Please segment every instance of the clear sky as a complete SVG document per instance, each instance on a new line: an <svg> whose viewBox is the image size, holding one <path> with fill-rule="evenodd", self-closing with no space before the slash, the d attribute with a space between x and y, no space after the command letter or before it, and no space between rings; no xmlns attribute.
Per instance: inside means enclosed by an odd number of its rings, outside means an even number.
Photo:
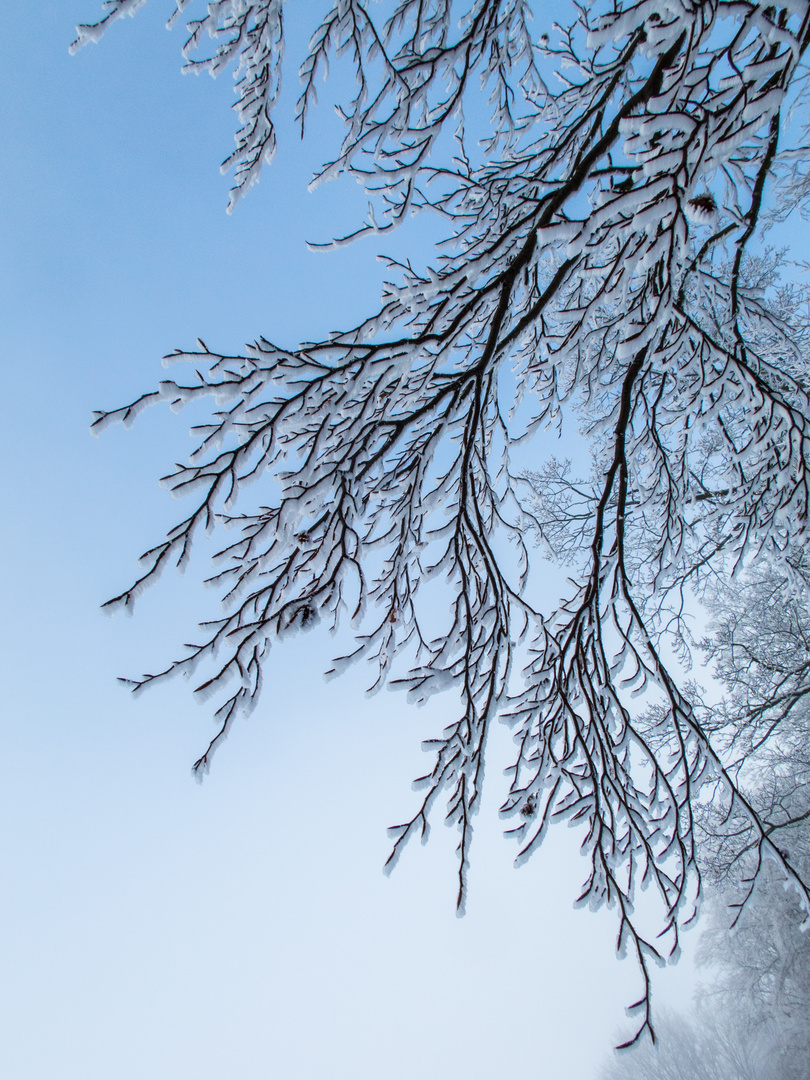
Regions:
<svg viewBox="0 0 810 1080"><path fill-rule="evenodd" d="M365 672L322 682L336 643L316 634L287 643L275 656L261 708L233 731L202 786L190 780L190 766L211 737L210 714L177 682L133 701L114 679L164 665L210 611L212 595L200 589L205 563L144 596L135 619L103 619L97 606L131 580L138 554L159 539L179 508L154 481L189 450L188 418L154 410L128 432L115 428L96 441L87 434L92 409L120 406L164 377L159 357L200 337L227 352L261 334L287 346L359 320L380 295L376 250L404 252L429 240L427 225L328 254L308 252L303 241L350 231L364 210L364 194L353 184L304 189L333 131L327 109L304 147L284 137L278 161L230 217L225 214L228 184L216 167L233 145L230 81L179 75L180 31L164 32L169 0L152 0L135 19L117 23L102 44L68 57L74 23L97 18L98 0L0 0L7 46L0 76L2 219L0 354L3 363L2 740L0 747L0 1075L9 1080L379 1080L516 1077L590 1080L615 1037L636 987L634 970L613 957L614 919L571 909L586 866L577 856L575 833L559 828L532 863L516 872L495 811L505 789L497 765L509 752L508 733L495 745L476 836L467 916L454 917L455 835L436 822L429 847L409 849L390 880L380 873L389 848L385 828L412 813L411 779L425 770L420 741L442 728L451 700L415 711L394 693L364 698ZM660 995L684 997L685 973L660 975ZM309 0L294 0L288 16L292 29Z"/></svg>

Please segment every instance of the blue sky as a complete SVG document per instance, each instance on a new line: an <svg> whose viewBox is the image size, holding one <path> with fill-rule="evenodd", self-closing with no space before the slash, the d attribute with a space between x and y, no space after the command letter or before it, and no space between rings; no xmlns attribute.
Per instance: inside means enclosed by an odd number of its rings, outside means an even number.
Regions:
<svg viewBox="0 0 810 1080"><path fill-rule="evenodd" d="M366 206L354 183L304 190L334 129L325 109L303 147L285 129L278 161L230 217L225 214L228 184L216 167L232 146L229 82L179 75L180 33L162 29L171 5L158 0L71 59L72 25L97 17L96 0L32 0L23 8L0 0L8 37L2 80L2 263L3 445L5 512L2 525L3 723L0 794L0 1074L13 1080L169 1080L192 1075L203 1080L343 1080L514 1076L582 1080L595 1075L636 988L633 969L613 959L613 918L571 910L586 865L578 860L575 834L556 829L541 855L517 873L496 816L509 736L495 746L475 844L468 915L454 917L454 834L436 825L429 847L409 850L390 880L380 873L389 848L385 831L414 805L409 781L425 769L419 741L441 728L449 700L415 711L393 693L364 698L365 672L322 682L336 643L316 635L286 643L273 660L262 707L232 733L203 786L190 780L190 766L211 737L210 717L178 682L133 701L114 679L164 663L210 611L204 563L144 596L135 619L103 619L97 606L131 580L137 556L173 522L177 507L154 481L189 449L188 419L153 410L129 432L115 428L96 441L87 434L92 409L119 406L163 378L160 356L201 336L212 346L234 351L260 333L285 346L357 321L377 300L382 272L376 251L427 250L428 225L326 254L309 252L304 242L351 230ZM661 995L683 1000L689 971L661 974Z"/></svg>

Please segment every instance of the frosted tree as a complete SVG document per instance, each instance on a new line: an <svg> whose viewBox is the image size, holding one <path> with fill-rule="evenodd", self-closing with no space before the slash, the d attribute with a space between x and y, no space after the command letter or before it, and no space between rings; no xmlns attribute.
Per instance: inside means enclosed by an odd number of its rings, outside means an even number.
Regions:
<svg viewBox="0 0 810 1080"><path fill-rule="evenodd" d="M691 916L699 889L694 812L704 783L719 785L750 824L759 857L771 857L807 904L807 890L722 760L664 656L673 597L710 572L795 550L807 540L810 414L802 351L766 298L745 287L741 271L759 222L784 189L794 203L804 197L803 59L810 37L810 3L620 1L571 6L570 20L534 41L524 0L406 0L391 4L340 0L319 21L301 66L300 124L314 105L314 80L335 57L354 69L357 90L342 108L346 135L319 178L349 173L367 185L375 208L358 232L390 228L410 213L435 212L448 224L445 251L427 271L394 264L379 307L361 325L288 351L263 338L235 356L200 348L166 358L192 367L189 380L168 380L126 407L98 414L94 429L132 421L147 405L212 399L216 407L190 458L164 481L192 504L187 516L144 555L142 576L107 606L127 609L167 565L187 562L196 532L225 524L237 530L216 560L224 611L203 626L201 641L163 671L132 683L135 691L205 663L197 694L222 694L216 736L194 767L201 772L239 714L256 706L267 651L288 633L345 618L356 624L356 645L334 668L365 658L375 666L375 686L393 679L417 701L448 687L459 700L453 720L427 744L435 755L414 814L393 830L393 862L410 837L424 831L434 801L447 793L446 821L458 829L460 907L488 731L499 717L511 725L517 750L502 814L512 818L522 861L536 850L553 820L577 823L589 869L579 902L617 910L619 951L635 955L641 972L637 1034L650 1027L648 962L677 954L679 927ZM282 0L214 0L188 24L187 64L214 72L234 63L239 96L234 201L247 189L276 148L272 116L279 97L284 32ZM579 425L593 448L598 488L582 522L578 576L554 611L538 609L527 539L534 499L512 450L534 438L538 465L549 456L543 439L565 424ZM238 512L241 489L267 472L277 481L278 498L256 511ZM103 21L79 28L76 46L93 39L142 0L108 0ZM632 906L639 885L658 895L660 923L651 927ZM484 143L467 137L483 88L492 120ZM448 619L437 632L428 582L450 601ZM627 538L645 536L643 570ZM196 6L180 0L173 20Z"/></svg>
<svg viewBox="0 0 810 1080"><path fill-rule="evenodd" d="M735 892L726 886L710 909L710 924L701 941L702 961L710 967L711 978L700 994L700 1016L715 1015L717 1027L731 1018L740 1035L735 1041L759 1067L750 1071L757 1080L807 1080L810 1060L810 938L799 930L799 913L795 896L785 891L781 880L769 869L761 877L754 895L742 912L732 935L728 931L727 902L735 903ZM807 858L797 863L807 871Z"/></svg>
<svg viewBox="0 0 810 1080"><path fill-rule="evenodd" d="M800 903L794 892L783 889L784 873L772 864L760 869L757 839L749 817L720 792L716 800L703 803L698 818L701 866L713 894L697 957L708 968L706 981L697 994L699 1007L690 1015L666 1016L657 1025L658 1049L646 1046L605 1066L604 1080L707 1078L714 1080L807 1080L810 1057L810 937L801 931ZM713 632L702 644L714 662L714 674L726 693L719 703L702 707L705 725L744 794L784 857L806 879L810 863L810 714L806 700L810 691L810 617L806 560L798 552L791 566L779 570L765 562L750 568L736 581L717 580L704 597L714 613Z"/></svg>
<svg viewBox="0 0 810 1080"><path fill-rule="evenodd" d="M776 567L765 560L747 570L737 581L716 583L708 598L714 617L711 636L702 642L727 693L708 713L706 724L741 788L785 860L807 881L810 864L810 584L806 550L798 549ZM781 876L770 867L760 874L758 846L747 818L726 796L705 805L699 823L704 873L719 889L724 905L713 904L710 927L702 938L704 958L717 972L704 997L720 1013L732 1002L755 1039L770 1032L771 1049L762 1075L783 1080L806 1080L810 1048L810 939L799 931L797 898L783 889ZM732 936L727 933L729 908L738 911Z"/></svg>
<svg viewBox="0 0 810 1080"><path fill-rule="evenodd" d="M744 1023L744 1011L733 1001L713 1000L708 1003L703 1002L699 1017L665 1013L656 1022L657 1041L636 1046L630 1054L614 1055L603 1067L598 1080L794 1080L773 1067L773 1053L778 1047L776 1025L765 1023L753 1030Z"/></svg>
<svg viewBox="0 0 810 1080"><path fill-rule="evenodd" d="M810 865L810 622L808 562L801 552L793 563L783 564L782 570L766 563L750 568L739 581L718 583L708 599L714 612L713 633L703 644L727 693L721 702L706 710L705 724L740 788L746 790L761 822L786 859L805 869ZM747 817L735 806L722 798L706 806L701 826L705 834L704 859L713 880L728 888L741 879L756 887L758 847Z"/></svg>

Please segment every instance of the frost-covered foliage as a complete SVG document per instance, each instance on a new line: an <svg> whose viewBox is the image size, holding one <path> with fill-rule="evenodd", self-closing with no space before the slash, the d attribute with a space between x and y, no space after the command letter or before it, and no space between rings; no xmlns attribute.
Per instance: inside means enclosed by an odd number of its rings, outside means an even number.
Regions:
<svg viewBox="0 0 810 1080"><path fill-rule="evenodd" d="M801 108L802 62L810 37L810 3L620 0L571 7L570 22L533 44L524 0L409 0L388 4L338 0L318 27L302 65L301 120L313 103L313 78L332 54L355 66L358 91L345 105L346 138L322 174L351 173L376 194L376 215L363 228L381 229L413 210L433 210L447 220L449 244L433 269L398 267L377 311L359 326L288 352L263 339L233 357L201 348L170 356L202 371L188 382L171 380L125 408L99 414L94 428L131 419L148 404L213 398L217 407L190 460L165 482L194 501L188 516L144 556L143 576L107 606L126 609L167 564L186 561L195 532L222 522L238 532L217 560L225 610L188 654L136 688L211 660L215 666L197 693L224 692L219 733L196 767L201 770L238 713L256 704L266 652L288 632L346 616L357 621L357 648L336 665L370 658L380 684L394 677L417 700L449 686L461 697L457 715L429 745L436 755L414 817L394 829L394 858L409 837L424 829L435 797L449 791L447 820L460 830L460 906L488 731L499 716L513 727L517 750L503 813L514 820L522 859L537 849L551 821L578 823L591 869L579 901L618 910L618 948L636 955L642 975L638 1033L650 1027L648 962L677 952L679 929L693 911L699 880L694 822L702 784L720 785L748 823L759 857L770 856L807 903L808 892L727 769L661 651L670 602L688 584L765 554L775 566L806 543L810 502L810 415L804 354L770 297L746 286L743 263L780 169L791 193L801 190L801 154L782 146L789 108ZM595 485L580 522L578 576L555 610L538 610L526 539L535 501L511 450L534 437L538 464L549 455L542 438L572 414L579 417L596 461ZM242 124L235 155L238 195L273 147L270 113L278 94L283 29L280 0L219 0L191 25L190 51L212 34L216 52L199 62L214 70L233 59L238 65ZM491 138L481 147L465 144L464 104L484 83L492 112ZM269 471L279 484L277 500L255 512L237 513L241 488ZM652 932L633 909L639 885L657 894L662 921ZM426 584L438 576L438 594L452 596L449 620L437 631ZM133 0L107 0L107 21L134 8ZM80 29L79 42L99 36L101 26Z"/></svg>

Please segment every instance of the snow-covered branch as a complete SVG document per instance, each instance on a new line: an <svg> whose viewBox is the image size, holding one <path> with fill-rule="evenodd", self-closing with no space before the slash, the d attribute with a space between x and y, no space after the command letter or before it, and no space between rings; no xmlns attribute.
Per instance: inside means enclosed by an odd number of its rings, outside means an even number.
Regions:
<svg viewBox="0 0 810 1080"><path fill-rule="evenodd" d="M786 319L746 283L746 260L780 168L781 138L810 35L807 0L772 6L750 2L595 3L572 10L572 22L536 48L529 37L528 5L517 0L391 4L339 0L317 28L303 66L302 123L313 104L314 79L332 56L346 54L354 65L358 93L345 104L346 138L320 176L352 172L380 198L388 224L418 205L447 219L454 248L425 273L401 267L376 312L358 327L288 352L262 339L236 358L201 350L172 356L205 372L187 383L169 382L128 407L99 415L95 425L130 420L142 405L211 397L217 407L188 463L165 479L173 493L193 499L190 514L145 556L143 576L109 605L127 607L169 561L185 562L197 529L233 525L239 537L220 552L216 577L226 609L188 654L136 687L214 660L198 694L232 685L218 714L224 734L239 711L256 704L266 652L288 633L347 616L357 624L357 648L335 666L363 657L375 662L377 685L393 677L417 700L451 686L461 697L457 716L430 745L436 756L415 815L395 829L395 854L426 818L440 791L449 791L447 820L460 829L459 905L463 904L471 818L477 807L487 732L499 714L512 725L517 752L503 813L516 818L522 858L536 849L551 821L580 822L590 871L580 900L617 908L620 950L634 953L643 977L636 1036L650 1027L648 961L676 950L700 890L694 817L704 783L720 784L751 829L759 859L772 858L810 906L808 890L713 745L695 707L664 660L660 597L765 554L775 566L806 544L810 503L810 409L805 353ZM555 610L538 610L525 540L527 522L543 523L510 450L532 436L543 461L542 432L577 414L593 450L594 479L576 495L576 530L568 537L580 575ZM222 0L193 26L187 49L196 49L204 29L219 45L202 64L214 72L232 59L241 66L237 193L251 181L274 144L268 116L278 94L282 33L278 0ZM474 83L489 86L494 134L484 147L467 147L459 121ZM269 471L279 484L279 498L254 513L237 513L240 490ZM658 893L660 921L652 936L633 909L637 888L651 884ZM436 595L450 597L450 615L438 636L431 626L425 583L436 578ZM655 725L638 705L658 703ZM112 0L106 21L129 8ZM455 134L455 158L440 159Z"/></svg>

